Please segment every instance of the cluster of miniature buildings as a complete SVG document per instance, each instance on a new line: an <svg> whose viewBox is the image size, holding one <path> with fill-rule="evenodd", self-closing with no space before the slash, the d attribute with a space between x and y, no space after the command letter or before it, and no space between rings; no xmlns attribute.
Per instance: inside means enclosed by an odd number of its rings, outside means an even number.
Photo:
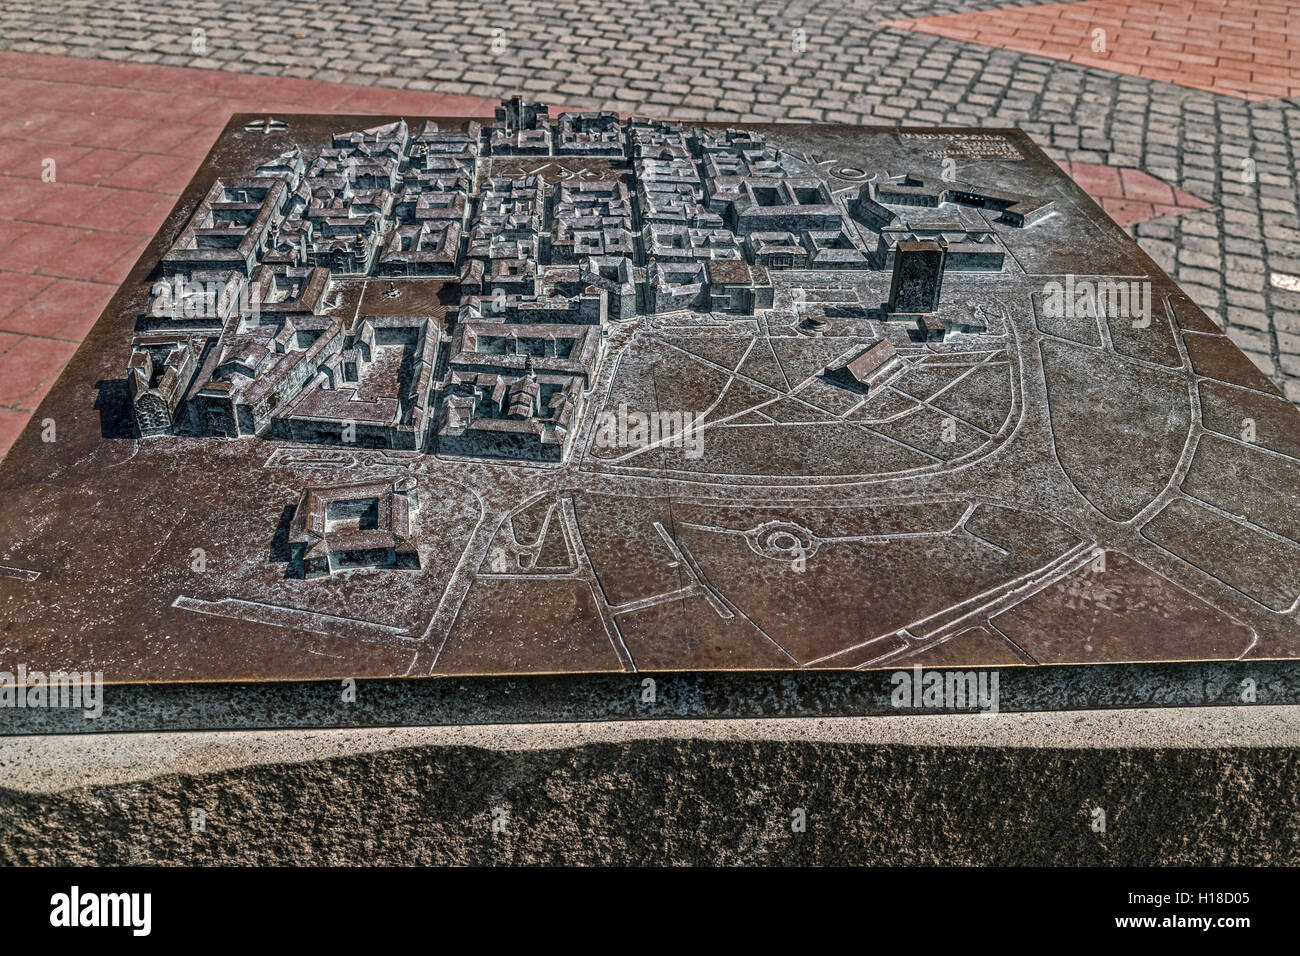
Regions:
<svg viewBox="0 0 1300 956"><path fill-rule="evenodd" d="M1006 251L981 209L1010 227L1024 227L1051 209L1048 201L908 174L838 190L751 130L698 128L604 112L549 114L517 97L503 103L488 128L472 121L453 131L403 121L333 136L330 146L310 155L296 146L246 176L217 178L167 253L133 343L127 382L141 436L177 433L341 443L531 461L563 461L600 365L608 323L681 310L748 315L774 307L774 271L888 270L892 275L887 315L915 323L921 340L981 327L957 326L937 314L945 271L1001 272ZM826 370L828 379L866 388L899 359L884 341ZM570 171L556 182L526 169L541 156ZM919 218L908 210L945 209Z"/></svg>

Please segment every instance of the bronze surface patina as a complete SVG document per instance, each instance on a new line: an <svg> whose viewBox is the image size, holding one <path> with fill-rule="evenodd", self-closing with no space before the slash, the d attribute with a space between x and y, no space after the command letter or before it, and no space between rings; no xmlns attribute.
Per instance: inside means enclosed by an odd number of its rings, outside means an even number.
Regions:
<svg viewBox="0 0 1300 956"><path fill-rule="evenodd" d="M695 125L548 110L511 99L493 120L302 115L233 118L178 204L0 469L0 658L47 669L100 670L114 683L655 670L950 667L1293 658L1300 654L1300 414L1141 250L1019 130Z"/></svg>

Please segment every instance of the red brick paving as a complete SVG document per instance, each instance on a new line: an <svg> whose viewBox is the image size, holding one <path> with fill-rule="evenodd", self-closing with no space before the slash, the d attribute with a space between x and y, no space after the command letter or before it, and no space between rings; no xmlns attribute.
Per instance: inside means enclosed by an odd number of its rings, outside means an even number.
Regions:
<svg viewBox="0 0 1300 956"><path fill-rule="evenodd" d="M108 301L113 291L111 286L101 283L62 279L49 280L45 277L33 277L46 284L17 308L0 318L0 330L30 335L40 335L80 342Z"/></svg>
<svg viewBox="0 0 1300 956"><path fill-rule="evenodd" d="M86 59L0 52L0 458L5 453L166 215L231 113L351 112L490 116L495 101L481 98ZM42 180L44 159L55 161L55 183Z"/></svg>
<svg viewBox="0 0 1300 956"><path fill-rule="evenodd" d="M1167 0L1155 3L1138 3L1131 0L1085 0L1081 2L1007 8L918 19L887 21L885 25L1031 54L1251 100L1272 99L1300 95L1300 4L1284 0ZM1093 51L1095 30L1105 30L1105 52Z"/></svg>
<svg viewBox="0 0 1300 956"><path fill-rule="evenodd" d="M17 438L30 417L30 413L7 408L0 407L0 447L7 450Z"/></svg>
<svg viewBox="0 0 1300 956"><path fill-rule="evenodd" d="M1182 214L1208 208L1210 204L1191 194L1171 186L1141 170L1068 161L1059 164L1120 226L1127 226L1155 218Z"/></svg>
<svg viewBox="0 0 1300 956"><path fill-rule="evenodd" d="M0 355L0 406L30 412L66 362L76 350L77 342L27 335L17 336L17 340Z"/></svg>

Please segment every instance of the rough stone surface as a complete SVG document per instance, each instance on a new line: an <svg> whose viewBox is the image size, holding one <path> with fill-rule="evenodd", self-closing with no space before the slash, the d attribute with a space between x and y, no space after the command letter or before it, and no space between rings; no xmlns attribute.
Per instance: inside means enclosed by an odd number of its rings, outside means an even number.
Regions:
<svg viewBox="0 0 1300 956"><path fill-rule="evenodd" d="M91 787L49 797L0 791L1 860L10 864L368 864L620 863L728 864L1293 864L1298 861L1300 766L1294 750L980 750L763 742L658 741L512 753L463 748L406 750L273 768L261 767L190 777L175 775L114 787ZM807 809L808 831L794 835L789 825L794 808ZM1090 830L1091 809L1107 809L1107 833ZM190 832L192 809L206 809L206 832ZM505 833L492 834L492 809L508 813Z"/></svg>
<svg viewBox="0 0 1300 956"><path fill-rule="evenodd" d="M1293 707L1249 707L1027 715L903 717L841 720L666 722L659 726L620 723L399 730L10 738L0 741L0 861L10 864L542 863L785 864L1293 864L1300 859L1300 774ZM1094 808L1106 811L1106 833L1091 830ZM792 813L806 811L807 832L791 832ZM505 832L492 834L493 810L505 810ZM190 829L195 808L206 812L205 832Z"/></svg>

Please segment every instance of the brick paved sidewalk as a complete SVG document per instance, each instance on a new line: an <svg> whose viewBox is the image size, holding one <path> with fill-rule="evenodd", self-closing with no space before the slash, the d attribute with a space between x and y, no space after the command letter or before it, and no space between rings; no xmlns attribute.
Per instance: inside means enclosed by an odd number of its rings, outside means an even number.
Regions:
<svg viewBox="0 0 1300 956"><path fill-rule="evenodd" d="M1169 0L1137 4L1126 0L1082 0L1078 2L1016 7L899 21L884 24L1062 60L1252 100L1273 99L1300 95L1300 41L1294 37L1300 22L1300 7L1285 0L1255 0L1230 4L1222 0Z"/></svg>
<svg viewBox="0 0 1300 956"><path fill-rule="evenodd" d="M21 251L22 270L0 274L0 406L0 446L30 409L231 109L381 109L376 103L431 103L422 92L491 98L519 91L554 102L699 119L789 120L1021 126L1068 168L1294 400L1300 400L1300 235L1294 179L1300 103L1271 97L1296 90L1300 40L1292 40L1300 2L1196 0L1139 4L1112 0L1043 5L1021 0L896 0L884 3L740 0L663 0L617 5L604 0L491 0L468 7L452 0L378 0L367 4L289 0L171 5L158 0L0 0L0 48L0 106L0 250ZM37 203L32 193L50 142L58 143L59 197ZM48 250L75 236L75 256L51 256ZM1104 51L1093 50L1097 30L1104 31ZM7 367L24 370L10 382Z"/></svg>

